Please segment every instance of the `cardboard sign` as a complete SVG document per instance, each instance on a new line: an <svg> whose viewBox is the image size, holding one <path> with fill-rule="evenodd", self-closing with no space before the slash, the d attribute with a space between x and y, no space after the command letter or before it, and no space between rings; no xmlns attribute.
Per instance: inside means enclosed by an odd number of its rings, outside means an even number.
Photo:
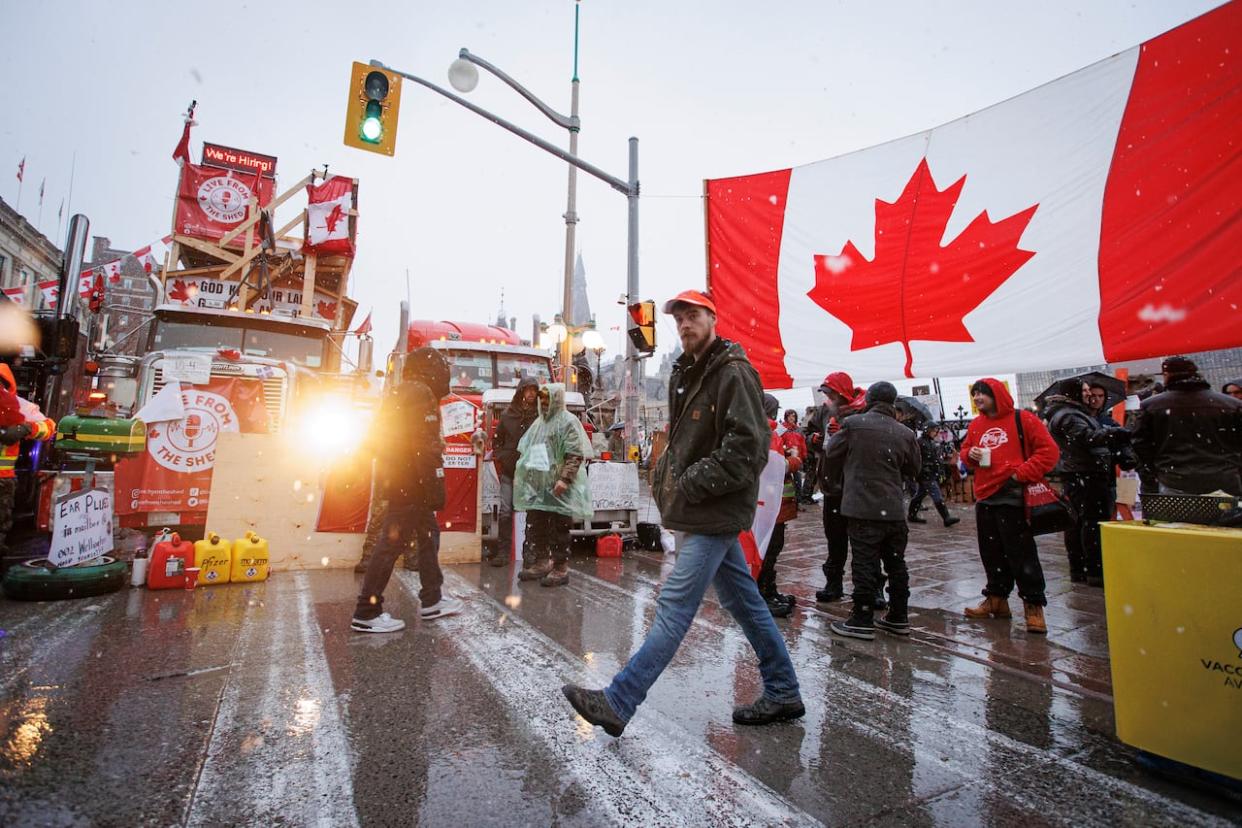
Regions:
<svg viewBox="0 0 1242 828"><path fill-rule="evenodd" d="M629 510L638 508L638 481L637 466L632 463L597 462L589 464L587 470L594 510Z"/></svg>
<svg viewBox="0 0 1242 828"><path fill-rule="evenodd" d="M211 377L212 357L209 353L199 354L179 353L166 356L163 361L163 370L165 378L170 381L175 380L191 384L205 384L209 382Z"/></svg>
<svg viewBox="0 0 1242 828"><path fill-rule="evenodd" d="M475 408L471 403L464 401L455 401L441 405L441 434L445 437L460 434L469 434L475 430Z"/></svg>
<svg viewBox="0 0 1242 828"><path fill-rule="evenodd" d="M47 559L54 565L60 567L76 565L103 556L113 550L113 508L112 497L108 491L96 488L71 494L57 501L53 506L52 538Z"/></svg>

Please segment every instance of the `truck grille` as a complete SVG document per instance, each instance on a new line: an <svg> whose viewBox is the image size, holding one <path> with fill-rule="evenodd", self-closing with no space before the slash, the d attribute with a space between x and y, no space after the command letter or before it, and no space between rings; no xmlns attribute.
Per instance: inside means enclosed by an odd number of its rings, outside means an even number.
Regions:
<svg viewBox="0 0 1242 828"><path fill-rule="evenodd" d="M285 407L286 390L288 379L282 372L277 375L262 379L265 406L268 416L268 433L277 433L281 430L286 412ZM154 373L154 380L147 399L152 398L164 388L166 381L162 367L157 367ZM248 379L253 380L259 378L242 376L232 373L221 373L213 370L211 374L212 378L229 379Z"/></svg>

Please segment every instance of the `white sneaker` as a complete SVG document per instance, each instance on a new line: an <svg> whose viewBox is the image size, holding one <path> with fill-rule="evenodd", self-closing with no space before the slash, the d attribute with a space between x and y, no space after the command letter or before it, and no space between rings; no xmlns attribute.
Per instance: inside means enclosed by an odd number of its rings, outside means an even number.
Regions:
<svg viewBox="0 0 1242 828"><path fill-rule="evenodd" d="M445 591L438 603L420 609L420 617L424 620L431 620L459 613L464 607L463 602Z"/></svg>
<svg viewBox="0 0 1242 828"><path fill-rule="evenodd" d="M389 613L385 612L373 619L365 619L353 618L351 622L351 630L374 633L393 633L403 630L406 626L404 621L394 618Z"/></svg>

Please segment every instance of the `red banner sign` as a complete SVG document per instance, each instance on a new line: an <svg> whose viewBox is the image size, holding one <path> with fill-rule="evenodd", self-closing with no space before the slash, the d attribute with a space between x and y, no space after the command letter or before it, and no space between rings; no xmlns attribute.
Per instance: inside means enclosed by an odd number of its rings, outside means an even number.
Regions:
<svg viewBox="0 0 1242 828"><path fill-rule="evenodd" d="M261 381L251 379L214 378L206 385L184 386L181 396L186 415L179 421L153 422L147 426L147 450L141 457L119 460L116 466L116 513L122 515L157 511L180 512L206 512L209 501L217 440L221 432L262 433L267 432L267 413Z"/></svg>
<svg viewBox="0 0 1242 828"><path fill-rule="evenodd" d="M250 173L259 172L263 177L275 178L277 157L204 142L202 154L202 165L234 170Z"/></svg>
<svg viewBox="0 0 1242 828"><path fill-rule="evenodd" d="M274 181L254 173L240 173L186 164L182 170L175 225L177 233L206 240L217 241L247 218L247 206L256 187L260 207L268 204L273 197ZM244 234L232 242L238 246L244 245Z"/></svg>

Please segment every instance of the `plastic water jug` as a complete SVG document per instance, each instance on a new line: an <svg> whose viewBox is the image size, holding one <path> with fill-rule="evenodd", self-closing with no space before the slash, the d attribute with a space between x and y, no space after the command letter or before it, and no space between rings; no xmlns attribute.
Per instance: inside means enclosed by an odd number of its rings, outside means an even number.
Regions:
<svg viewBox="0 0 1242 828"><path fill-rule="evenodd" d="M231 582L249 582L266 580L269 573L269 557L268 542L252 531L246 533L245 537L234 541L232 551L232 564L230 578Z"/></svg>
<svg viewBox="0 0 1242 828"><path fill-rule="evenodd" d="M622 556L623 542L621 536L614 534L609 534L598 537L596 544L596 551L597 557L606 558L618 558Z"/></svg>
<svg viewBox="0 0 1242 828"><path fill-rule="evenodd" d="M194 564L194 546L188 541L182 541L178 533L173 533L153 546L147 573L147 588L152 589L183 589L185 585L185 569Z"/></svg>
<svg viewBox="0 0 1242 828"><path fill-rule="evenodd" d="M194 543L194 566L199 567L198 584L208 586L229 583L232 564L232 545L222 540L217 533L208 533L207 537Z"/></svg>

